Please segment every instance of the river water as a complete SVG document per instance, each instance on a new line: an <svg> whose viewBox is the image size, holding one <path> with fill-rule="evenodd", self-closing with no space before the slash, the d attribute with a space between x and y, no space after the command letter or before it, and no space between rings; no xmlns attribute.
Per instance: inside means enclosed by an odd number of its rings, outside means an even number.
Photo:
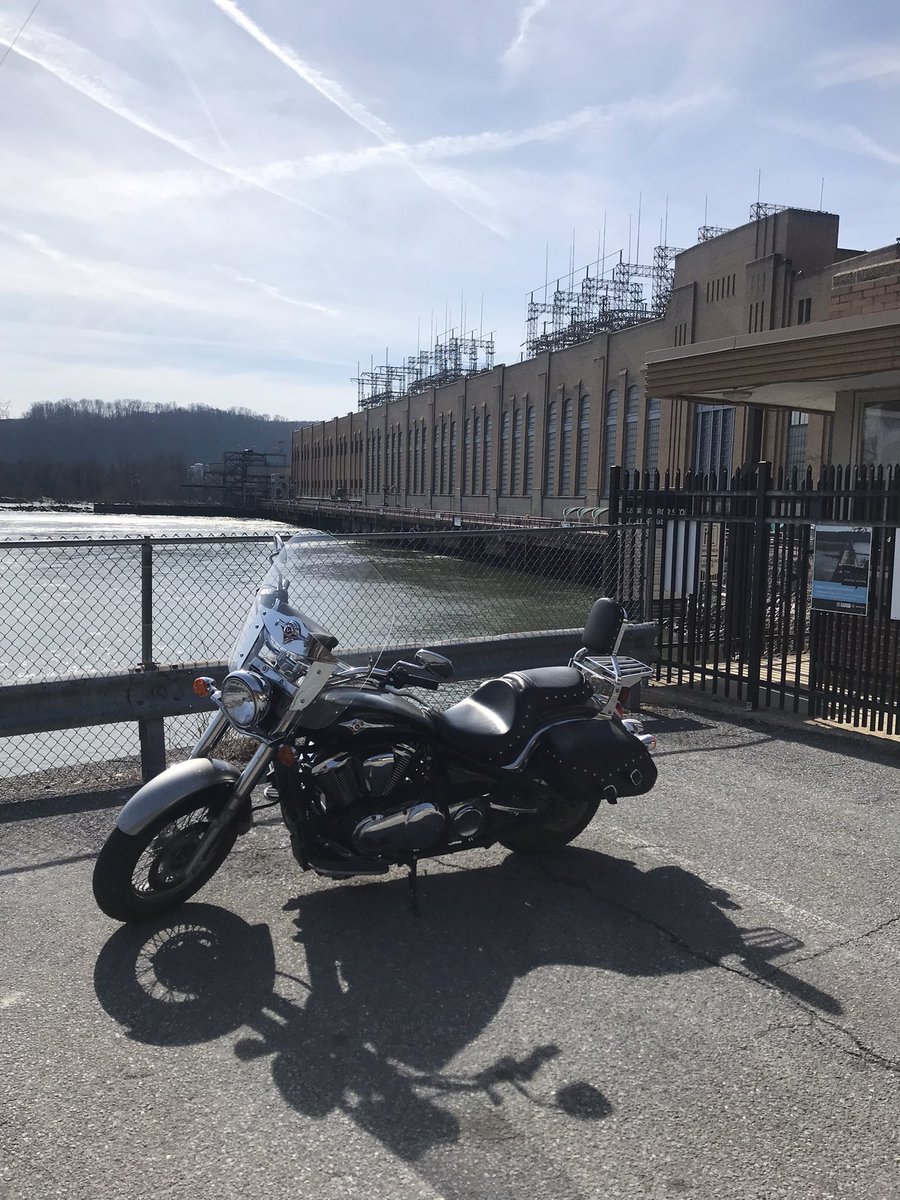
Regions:
<svg viewBox="0 0 900 1200"><path fill-rule="evenodd" d="M151 517L51 511L19 511L0 507L0 687L43 680L127 671L141 661L141 561L139 544L115 545L117 539L262 536L278 531L290 536L300 531L279 523L223 518ZM472 539L473 556L461 559L363 538L326 542L316 533L317 547L300 607L339 636L343 646L437 641L580 625L596 593L582 583L506 571L480 552L488 541ZM227 656L267 564L267 543L245 541L189 545L153 545L153 659L158 662L218 661ZM137 753L136 727L129 725L32 735L4 740L0 777L24 774L52 762L60 765ZM90 540L88 545L23 547L21 541ZM170 741L184 742L185 718L170 721ZM460 686L443 692L451 702L469 690ZM190 741L196 734L196 719L191 719Z"/></svg>

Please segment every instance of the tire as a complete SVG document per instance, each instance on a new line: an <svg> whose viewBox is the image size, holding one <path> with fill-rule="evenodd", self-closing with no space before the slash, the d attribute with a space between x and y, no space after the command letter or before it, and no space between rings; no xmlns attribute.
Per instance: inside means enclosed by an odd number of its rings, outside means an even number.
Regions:
<svg viewBox="0 0 900 1200"><path fill-rule="evenodd" d="M534 821L523 822L521 828L510 830L497 839L500 844L514 852L524 854L534 854L550 852L561 848L573 841L587 826L596 814L600 805L600 800L560 804L559 815Z"/></svg>
<svg viewBox="0 0 900 1200"><path fill-rule="evenodd" d="M189 796L163 814L138 834L128 835L115 827L100 852L93 872L93 893L98 906L108 916L116 920L130 922L149 920L177 906L194 894L214 875L233 847L238 833L238 818L225 828L214 845L211 859L190 877L175 881L173 874L191 855L202 833L209 827L209 817L219 812L231 794L230 787L215 787Z"/></svg>

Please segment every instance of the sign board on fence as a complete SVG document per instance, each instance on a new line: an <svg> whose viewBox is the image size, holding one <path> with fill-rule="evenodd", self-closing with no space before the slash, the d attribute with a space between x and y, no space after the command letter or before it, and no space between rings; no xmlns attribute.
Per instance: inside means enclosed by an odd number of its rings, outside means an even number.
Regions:
<svg viewBox="0 0 900 1200"><path fill-rule="evenodd" d="M698 537L699 521L676 521L670 520L665 522L665 553L663 562L662 595L668 598L682 598L697 591L698 557Z"/></svg>
<svg viewBox="0 0 900 1200"><path fill-rule="evenodd" d="M891 610L890 615L892 620L900 620L900 529L894 531L894 553Z"/></svg>
<svg viewBox="0 0 900 1200"><path fill-rule="evenodd" d="M814 544L812 598L812 610L865 615L868 607L869 577L873 528L843 525L819 524L814 527Z"/></svg>

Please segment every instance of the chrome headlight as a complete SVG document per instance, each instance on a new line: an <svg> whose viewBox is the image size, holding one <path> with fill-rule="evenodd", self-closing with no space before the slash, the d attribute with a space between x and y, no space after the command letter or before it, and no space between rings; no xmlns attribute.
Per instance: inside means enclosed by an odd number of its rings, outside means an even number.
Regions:
<svg viewBox="0 0 900 1200"><path fill-rule="evenodd" d="M249 729L259 724L265 717L270 707L272 698L270 685L265 679L249 671L240 670L231 673L225 678L221 690L220 703L225 714L234 725L242 729Z"/></svg>

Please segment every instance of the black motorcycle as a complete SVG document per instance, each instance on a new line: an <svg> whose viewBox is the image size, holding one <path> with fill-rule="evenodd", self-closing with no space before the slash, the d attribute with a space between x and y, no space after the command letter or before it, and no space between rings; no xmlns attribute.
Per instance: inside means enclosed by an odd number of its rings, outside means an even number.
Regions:
<svg viewBox="0 0 900 1200"><path fill-rule="evenodd" d="M467 698L441 713L402 692L436 688L453 674L449 659L428 649L387 666L383 635L392 601L379 593L377 572L346 548L336 564L333 538L305 532L285 542L277 537L270 571L255 598L220 688L206 676L193 687L218 709L187 760L171 767L141 788L123 809L94 866L93 887L98 906L111 918L128 921L150 918L185 901L209 880L253 821L253 790L264 783L267 800L279 804L298 864L330 878L384 874L397 864L409 868L414 891L418 860L497 843L520 854L549 851L570 843L590 823L602 801L649 792L658 777L650 752L656 740L623 714L619 696L651 673L649 666L617 654L627 614L609 598L596 600L585 624L582 647L567 665L516 671L483 683ZM334 656L339 639L305 612L334 610L336 585L343 589L342 611L364 614L355 631L382 647L375 664L355 666ZM212 756L227 734L237 731L256 748L243 766Z"/></svg>

